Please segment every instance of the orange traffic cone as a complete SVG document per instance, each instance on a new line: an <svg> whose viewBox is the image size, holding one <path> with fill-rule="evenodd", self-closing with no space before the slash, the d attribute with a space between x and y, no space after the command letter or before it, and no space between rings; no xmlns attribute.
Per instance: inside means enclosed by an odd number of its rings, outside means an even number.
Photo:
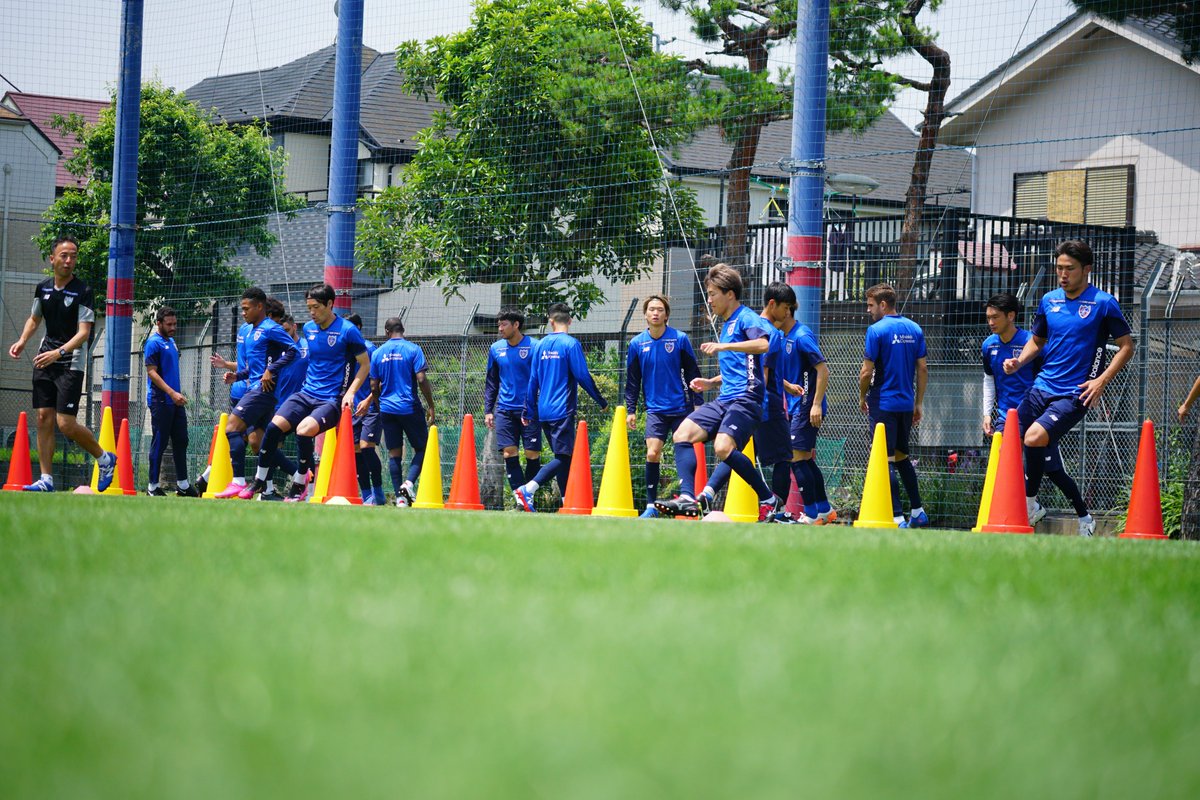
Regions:
<svg viewBox="0 0 1200 800"><path fill-rule="evenodd" d="M123 494L128 496L137 494L134 481L133 466L128 419L124 418L121 422L117 445L119 480Z"/></svg>
<svg viewBox="0 0 1200 800"><path fill-rule="evenodd" d="M219 423L214 426L213 435L210 442L210 446L206 465L211 466L220 427Z"/></svg>
<svg viewBox="0 0 1200 800"><path fill-rule="evenodd" d="M1017 410L1013 408L1007 411L1005 431L1012 433L1002 438L999 461L987 524L981 527L982 532L1032 534L1034 530L1029 523L1026 502L1020 426Z"/></svg>
<svg viewBox="0 0 1200 800"><path fill-rule="evenodd" d="M1156 455L1153 423L1150 419L1143 422L1133 483L1125 528L1119 538L1156 539L1168 539L1164 532L1159 475Z"/></svg>
<svg viewBox="0 0 1200 800"><path fill-rule="evenodd" d="M577 515L591 515L593 508L593 488L586 420L580 420L578 424L571 465L568 477L566 495L563 506L557 513Z"/></svg>
<svg viewBox="0 0 1200 800"><path fill-rule="evenodd" d="M323 502L328 503L335 498L340 498L352 505L361 505L362 501L357 476L355 458L355 444L351 409L343 406L336 436L335 452L323 454L325 457L334 459L327 496ZM336 504L342 504L339 499Z"/></svg>
<svg viewBox="0 0 1200 800"><path fill-rule="evenodd" d="M700 492L707 485L708 475L706 456L705 443L698 442L693 444L697 465L694 480L694 492ZM688 517L680 516L675 518L676 520L691 521L700 521L700 517Z"/></svg>
<svg viewBox="0 0 1200 800"><path fill-rule="evenodd" d="M22 491L24 486L32 483L32 471L30 458L29 437L26 412L22 411L19 415L16 433L6 480L2 490L9 491Z"/></svg>
<svg viewBox="0 0 1200 800"><path fill-rule="evenodd" d="M473 417L470 413L463 417L463 422L452 480L449 499L445 505L447 509L470 510L483 510L479 486Z"/></svg>

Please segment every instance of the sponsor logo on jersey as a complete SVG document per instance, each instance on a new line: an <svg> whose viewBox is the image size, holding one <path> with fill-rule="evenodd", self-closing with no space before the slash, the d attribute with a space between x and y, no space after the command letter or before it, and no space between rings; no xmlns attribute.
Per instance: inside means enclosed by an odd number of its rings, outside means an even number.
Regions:
<svg viewBox="0 0 1200 800"><path fill-rule="evenodd" d="M1059 313L1062 309L1062 305L1051 305L1048 313Z"/></svg>
<svg viewBox="0 0 1200 800"><path fill-rule="evenodd" d="M1092 305L1082 304L1078 309L1078 316L1082 319L1087 319L1090 315L1092 309Z"/></svg>

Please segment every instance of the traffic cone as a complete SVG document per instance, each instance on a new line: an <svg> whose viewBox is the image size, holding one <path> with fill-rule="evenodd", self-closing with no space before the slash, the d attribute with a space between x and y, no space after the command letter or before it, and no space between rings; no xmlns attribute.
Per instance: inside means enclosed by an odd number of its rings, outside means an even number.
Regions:
<svg viewBox="0 0 1200 800"><path fill-rule="evenodd" d="M31 466L27 415L25 411L19 413L17 428L6 480L2 490L9 491L23 491L23 486L33 483Z"/></svg>
<svg viewBox="0 0 1200 800"><path fill-rule="evenodd" d="M111 407L104 407L100 435L97 442L105 452L116 452L116 438L114 430ZM109 486L102 494L107 495L123 495L120 484L121 478L118 465L118 472ZM98 486L99 472L98 463L94 462L90 486L94 492L98 493Z"/></svg>
<svg viewBox="0 0 1200 800"><path fill-rule="evenodd" d="M693 445L696 456L697 465L694 482L694 490L697 492L701 491L707 483L708 477L705 444L702 442L698 442Z"/></svg>
<svg viewBox="0 0 1200 800"><path fill-rule="evenodd" d="M628 431L626 423L626 406L618 405L614 413L598 499L592 515L610 517L638 517L638 512L634 509L628 442Z"/></svg>
<svg viewBox="0 0 1200 800"><path fill-rule="evenodd" d="M479 486L473 417L470 413L463 417L463 425L461 431L449 499L445 508L461 510L483 510Z"/></svg>
<svg viewBox="0 0 1200 800"><path fill-rule="evenodd" d="M985 481L978 511L976 524L970 531L975 532L982 532L983 526L987 523L993 496L999 461L1000 450L1003 436L1002 432L995 432L992 438L985 476Z"/></svg>
<svg viewBox="0 0 1200 800"><path fill-rule="evenodd" d="M122 419L117 442L118 468L116 476L123 494L127 496L138 494L135 485L128 419Z"/></svg>
<svg viewBox="0 0 1200 800"><path fill-rule="evenodd" d="M759 505L757 496L749 486L735 471L731 476L728 488L724 509L724 513L734 522L757 522L759 516L758 511ZM755 460L754 441L752 437L742 451L753 464Z"/></svg>
<svg viewBox="0 0 1200 800"><path fill-rule="evenodd" d="M416 509L443 509L445 506L443 501L440 450L437 425L429 427L429 437L422 464L422 468L416 497L412 507Z"/></svg>
<svg viewBox="0 0 1200 800"><path fill-rule="evenodd" d="M228 419L228 413L221 413L217 428L216 441L211 462L211 470L207 488L201 497L210 499L227 488L232 479L232 466L228 440L225 432Z"/></svg>
<svg viewBox="0 0 1200 800"><path fill-rule="evenodd" d="M1159 475L1156 455L1153 422L1147 419L1143 424L1139 442L1138 455L1125 528L1119 538L1152 539L1168 539L1164 532Z"/></svg>
<svg viewBox="0 0 1200 800"><path fill-rule="evenodd" d="M352 412L349 406L342 407L335 444L332 447L327 438L323 448L322 464L326 460L332 461L328 489L328 495L323 502L337 500L339 505L343 499L351 505L361 505L362 501L358 480L355 455L356 443L353 432Z"/></svg>
<svg viewBox="0 0 1200 800"><path fill-rule="evenodd" d="M206 461L207 466L211 466L219 428L219 424L214 426L213 434L210 443L210 447L208 452L207 463Z"/></svg>
<svg viewBox="0 0 1200 800"><path fill-rule="evenodd" d="M307 502L317 504L324 503L329 494L329 490L337 449L338 429L334 427L324 432L324 438L322 442L322 457L317 468L317 473L311 495Z"/></svg>
<svg viewBox="0 0 1200 800"><path fill-rule="evenodd" d="M804 500L793 471L790 477L790 486L788 495L786 499L785 508L793 517L798 518L804 513ZM789 470L792 464L789 463Z"/></svg>
<svg viewBox="0 0 1200 800"><path fill-rule="evenodd" d="M1034 529L1029 525L1022 456L1022 441L1017 410L1013 408L1007 412L1005 430L1015 434L1004 438L1001 444L999 460L987 523L982 526L982 532L1032 534Z"/></svg>
<svg viewBox="0 0 1200 800"><path fill-rule="evenodd" d="M568 476L566 492L563 504L558 513L573 515L591 515L593 511L593 486L590 461L590 453L586 420L580 420L577 425L577 429L570 470Z"/></svg>
<svg viewBox="0 0 1200 800"><path fill-rule="evenodd" d="M876 423L864 482L863 493L858 516L853 524L854 527L873 528L898 528L893 516L891 489L888 464L886 435L883 423Z"/></svg>

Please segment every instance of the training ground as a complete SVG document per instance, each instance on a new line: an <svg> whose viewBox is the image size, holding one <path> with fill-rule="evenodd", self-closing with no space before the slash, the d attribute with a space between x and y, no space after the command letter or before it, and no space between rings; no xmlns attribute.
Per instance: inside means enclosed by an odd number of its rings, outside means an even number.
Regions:
<svg viewBox="0 0 1200 800"><path fill-rule="evenodd" d="M1200 797L1200 550L1193 543L744 525L207 501L5 494L0 497L0 787L5 798L582 797L1053 797Z"/></svg>

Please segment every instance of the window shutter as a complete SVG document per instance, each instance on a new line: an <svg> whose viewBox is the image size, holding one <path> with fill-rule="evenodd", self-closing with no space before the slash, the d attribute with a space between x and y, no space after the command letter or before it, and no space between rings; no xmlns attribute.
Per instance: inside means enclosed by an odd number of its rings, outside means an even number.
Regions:
<svg viewBox="0 0 1200 800"><path fill-rule="evenodd" d="M1047 214L1046 173L1027 173L1015 175L1015 183L1013 213L1015 217L1035 219L1045 218Z"/></svg>
<svg viewBox="0 0 1200 800"><path fill-rule="evenodd" d="M1061 170L1048 173L1047 182L1047 215L1050 220L1068 223L1084 223L1084 217L1086 186L1086 170Z"/></svg>
<svg viewBox="0 0 1200 800"><path fill-rule="evenodd" d="M1130 191L1132 167L1126 166L1096 168L1087 171L1085 220L1087 224L1110 226L1124 226L1132 223L1132 210L1130 202Z"/></svg>

